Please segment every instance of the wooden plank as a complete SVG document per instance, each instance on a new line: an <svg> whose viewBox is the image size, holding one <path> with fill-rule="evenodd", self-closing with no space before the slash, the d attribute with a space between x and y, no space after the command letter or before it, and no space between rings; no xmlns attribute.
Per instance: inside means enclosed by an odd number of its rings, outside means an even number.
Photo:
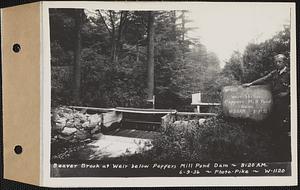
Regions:
<svg viewBox="0 0 300 190"><path fill-rule="evenodd" d="M218 114L212 113L204 113L186 112L177 112L176 110L164 109L151 109L133 108L126 108L122 107L112 108L103 108L87 107L73 106L69 106L70 108L77 109L84 109L98 111L103 111L108 112L113 111L127 113L146 114L170 114L185 115L189 115L208 116L214 116ZM210 104L220 105L219 103L207 103Z"/></svg>
<svg viewBox="0 0 300 190"><path fill-rule="evenodd" d="M91 107L73 106L68 106L69 108L76 109L80 109L80 110L84 109L94 111L98 111L107 112L114 111L127 113L148 114L161 114L174 113L178 112L176 110L164 109L152 109L134 108L127 108L123 107L111 108L101 108Z"/></svg>
<svg viewBox="0 0 300 190"><path fill-rule="evenodd" d="M222 104L220 103L205 103L201 102L203 103L193 103L190 105L195 105L198 106L196 105L203 106L219 106Z"/></svg>
<svg viewBox="0 0 300 190"><path fill-rule="evenodd" d="M132 123L139 123L150 124L154 124L159 125L162 123L160 122L146 121L137 120L129 119L125 119L122 121Z"/></svg>
<svg viewBox="0 0 300 190"><path fill-rule="evenodd" d="M160 109L150 109L134 108L129 108L117 107L115 110L115 111L120 112L129 113L146 114L163 114L174 113L178 112L176 110Z"/></svg>
<svg viewBox="0 0 300 190"><path fill-rule="evenodd" d="M189 112L178 112L175 114L180 115L188 115L203 116L217 116L217 114L213 113L203 113Z"/></svg>
<svg viewBox="0 0 300 190"><path fill-rule="evenodd" d="M115 108L103 108L89 107L74 106L68 106L69 108L82 110L83 109L94 111L99 111L104 112L115 111Z"/></svg>

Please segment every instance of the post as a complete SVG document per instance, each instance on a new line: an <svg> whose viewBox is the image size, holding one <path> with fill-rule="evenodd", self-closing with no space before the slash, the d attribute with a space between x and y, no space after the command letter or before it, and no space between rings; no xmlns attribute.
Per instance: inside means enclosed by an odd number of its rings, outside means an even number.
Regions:
<svg viewBox="0 0 300 190"><path fill-rule="evenodd" d="M152 103L152 108L155 109L155 94L154 96L153 94L152 99L145 100L148 102Z"/></svg>
<svg viewBox="0 0 300 190"><path fill-rule="evenodd" d="M197 113L200 113L200 105L197 105Z"/></svg>
<svg viewBox="0 0 300 190"><path fill-rule="evenodd" d="M200 105L202 101L201 100L201 92L193 94L192 95L192 105L196 105L197 107L197 111L195 112L200 113Z"/></svg>

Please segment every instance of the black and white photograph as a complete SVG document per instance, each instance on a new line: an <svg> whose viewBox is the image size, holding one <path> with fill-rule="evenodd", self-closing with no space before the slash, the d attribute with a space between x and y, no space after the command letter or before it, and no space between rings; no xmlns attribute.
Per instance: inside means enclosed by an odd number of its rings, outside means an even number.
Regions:
<svg viewBox="0 0 300 190"><path fill-rule="evenodd" d="M293 120L291 99L293 87L291 81L296 78L290 73L295 72L296 62L292 61L295 54L291 49L293 29L292 16L293 10L291 4L277 3L200 3L193 5L187 3L177 8L135 9L123 7L108 9L100 6L49 8L49 36L51 75L51 115L50 178L87 177L227 177L250 176L292 176L293 140L297 127Z"/></svg>

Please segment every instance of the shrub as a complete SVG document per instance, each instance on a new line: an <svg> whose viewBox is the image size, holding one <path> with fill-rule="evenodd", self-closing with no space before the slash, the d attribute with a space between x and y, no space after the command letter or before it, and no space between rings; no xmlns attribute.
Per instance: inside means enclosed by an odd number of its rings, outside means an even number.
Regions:
<svg viewBox="0 0 300 190"><path fill-rule="evenodd" d="M161 136L153 141L154 148L141 155L135 155L125 160L153 161L156 162L166 161L171 162L195 161L210 162L208 161L236 162L283 161L290 159L288 154L278 152L277 150L282 150L282 142L278 143L278 139L274 136L271 130L256 122L246 120L230 119L225 118L222 116L217 116L206 120L204 124L200 126L197 122L189 121L188 123L184 122L180 125L169 124Z"/></svg>

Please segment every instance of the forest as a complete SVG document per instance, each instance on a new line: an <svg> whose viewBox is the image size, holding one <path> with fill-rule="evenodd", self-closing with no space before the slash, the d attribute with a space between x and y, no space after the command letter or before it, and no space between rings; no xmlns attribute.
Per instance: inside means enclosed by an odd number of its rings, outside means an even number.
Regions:
<svg viewBox="0 0 300 190"><path fill-rule="evenodd" d="M207 85L214 81L221 70L217 56L212 52L208 52L204 45L194 39L187 38L186 33L193 28L185 28L186 22L192 22L185 19L185 11L146 12L138 11L133 12L123 11L102 11L72 10L52 9L50 13L51 35L52 94L54 103L69 105L73 104L100 107L112 107L116 106L133 107L143 107L147 106L148 78L148 62L152 60L154 67L153 92L156 96L156 108L173 108L186 109L183 105L190 101L192 92L206 91ZM149 44L151 38L153 46L153 53L149 52ZM153 18L152 29L149 29L149 18ZM154 35L149 39L150 30Z"/></svg>
<svg viewBox="0 0 300 190"><path fill-rule="evenodd" d="M223 67L217 55L207 49L201 40L193 38L188 35L190 31L196 29L187 24L194 22L187 18L188 11L133 11L70 9L50 9L51 70L51 104L52 108L60 106L85 106L105 108L122 107L150 108L149 101L155 94L155 108L172 109L192 112L191 97L193 93L202 92L202 102L221 102L221 88L228 85L239 85L254 80L267 74L275 69L274 56L278 54L283 54L287 57L286 64L289 70L290 44L290 29L287 24L271 38L259 43L249 43L243 52L234 51ZM280 147L266 129L252 126L258 124L246 121L225 120L220 113L220 117L212 118L201 128L193 126L187 131L177 133L168 129L164 137L153 143L157 145L150 155L158 160L180 158L188 160L249 160L253 159L270 160L276 160L280 154L277 148L270 149L266 147ZM210 112L218 112L218 110L210 110Z"/></svg>
<svg viewBox="0 0 300 190"><path fill-rule="evenodd" d="M152 94L156 96L156 108L175 108L181 110L191 109L189 105L191 101L191 93L203 92L203 99L207 102L220 102L220 88L225 85L231 85L243 83L264 75L274 69L272 62L275 54L282 53L289 57L289 30L288 25L271 39L259 44L248 44L244 53L235 51L227 62L225 67L221 69L219 60L215 53L207 51L206 47L197 39L189 38L187 33L194 28L185 27L187 23L192 21L185 18L186 11L163 11L157 12L98 10L68 9L50 9L51 54L52 100L53 105L79 105L99 107L112 107L116 106L133 107L147 107L147 95L149 98L149 88ZM149 71L153 72L153 86L149 87ZM150 61L154 70L148 71ZM152 52L148 51L152 45Z"/></svg>

